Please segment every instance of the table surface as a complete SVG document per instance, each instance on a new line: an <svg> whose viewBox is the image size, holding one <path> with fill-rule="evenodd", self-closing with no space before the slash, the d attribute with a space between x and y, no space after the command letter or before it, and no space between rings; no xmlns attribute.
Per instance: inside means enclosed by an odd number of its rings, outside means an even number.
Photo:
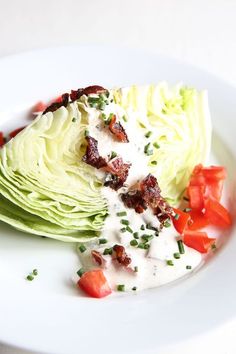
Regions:
<svg viewBox="0 0 236 354"><path fill-rule="evenodd" d="M193 64L215 74L236 85L236 42L235 38L236 26L236 0L121 0L117 1L105 0L90 0L85 1L77 0L14 0L10 1L0 0L0 57L7 55L29 50L68 44L100 43L126 45L160 52ZM235 354L236 350L236 320L219 327L211 332L192 338L173 347L165 348L159 354L196 354L200 353L229 354ZM29 352L16 349L0 344L0 354L25 354Z"/></svg>

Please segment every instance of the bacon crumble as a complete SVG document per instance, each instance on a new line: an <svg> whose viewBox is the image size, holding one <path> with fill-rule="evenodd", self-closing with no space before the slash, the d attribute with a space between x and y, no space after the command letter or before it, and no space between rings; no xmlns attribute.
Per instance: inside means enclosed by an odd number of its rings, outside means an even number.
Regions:
<svg viewBox="0 0 236 354"><path fill-rule="evenodd" d="M126 163L125 164L121 156L113 159L109 162L105 168L105 170L109 173L104 185L109 187L115 190L117 190L123 186L128 176L130 165L132 164Z"/></svg>
<svg viewBox="0 0 236 354"><path fill-rule="evenodd" d="M101 266L104 265L105 261L100 252L95 250L92 250L91 253L91 255L94 260L97 264Z"/></svg>
<svg viewBox="0 0 236 354"><path fill-rule="evenodd" d="M131 263L131 259L127 254L125 251L125 248L122 246L117 244L113 246L113 250L115 254L115 255L114 259L118 261L117 262L125 267L126 267Z"/></svg>
<svg viewBox="0 0 236 354"><path fill-rule="evenodd" d="M128 143L129 142L128 137L126 133L124 128L123 127L120 122L117 122L117 118L116 115L113 115L109 124L109 129L112 134L114 134L117 140L124 143Z"/></svg>
<svg viewBox="0 0 236 354"><path fill-rule="evenodd" d="M81 88L77 90L71 90L70 97L71 101L73 102L78 99L83 95L85 95L87 96L91 94L100 94L108 92L108 90L102 87L97 85L92 85L94 86L89 86L85 88Z"/></svg>
<svg viewBox="0 0 236 354"><path fill-rule="evenodd" d="M82 161L98 169L99 169L108 165L105 159L99 155L98 148L98 144L97 140L90 136L86 136L85 138L87 142L87 146L85 155L83 156Z"/></svg>
<svg viewBox="0 0 236 354"><path fill-rule="evenodd" d="M67 93L63 94L62 93L61 100L59 100L55 101L46 108L43 113L44 114L48 112L53 112L57 110L58 109L63 106L66 107L68 105L69 101L69 94Z"/></svg>

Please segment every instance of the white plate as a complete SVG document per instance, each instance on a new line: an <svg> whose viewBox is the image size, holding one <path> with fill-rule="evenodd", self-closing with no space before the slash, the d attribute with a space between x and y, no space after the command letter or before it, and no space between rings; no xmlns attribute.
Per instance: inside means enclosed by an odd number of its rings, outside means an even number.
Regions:
<svg viewBox="0 0 236 354"><path fill-rule="evenodd" d="M60 354L81 353L112 354L129 353L157 353L158 348L208 330L236 316L236 284L235 280L236 258L236 238L229 236L225 245L208 264L190 278L163 287L142 292L137 294L117 295L100 300L92 299L79 295L71 280L79 266L74 246L17 232L1 222L0 253L0 341L20 347L43 352ZM0 116L1 128L6 132L24 122L23 117L35 102L53 97L72 88L82 87L91 84L99 84L106 87L157 82L164 79L172 83L183 81L184 83L209 90L210 104L214 128L213 151L214 159L228 168L230 196L232 205L235 194L233 179L235 173L236 89L224 82L204 72L173 60L135 50L113 47L84 46L57 48L37 51L6 58L0 61ZM34 268L38 268L39 276L32 282L28 282L23 278Z"/></svg>

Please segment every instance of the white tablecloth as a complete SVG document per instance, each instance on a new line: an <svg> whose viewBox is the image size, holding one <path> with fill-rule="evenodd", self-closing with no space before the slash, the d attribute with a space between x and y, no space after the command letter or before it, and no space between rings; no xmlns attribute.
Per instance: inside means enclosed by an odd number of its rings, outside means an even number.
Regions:
<svg viewBox="0 0 236 354"><path fill-rule="evenodd" d="M113 43L129 45L133 47L145 48L164 53L201 67L236 84L236 0L98 0L13 0L9 1L0 0L0 56L6 55L32 49L68 44L83 43ZM201 336L199 336L162 350L160 354L197 354L201 353L236 354L236 320ZM26 354L25 351L14 349L0 344L0 354Z"/></svg>

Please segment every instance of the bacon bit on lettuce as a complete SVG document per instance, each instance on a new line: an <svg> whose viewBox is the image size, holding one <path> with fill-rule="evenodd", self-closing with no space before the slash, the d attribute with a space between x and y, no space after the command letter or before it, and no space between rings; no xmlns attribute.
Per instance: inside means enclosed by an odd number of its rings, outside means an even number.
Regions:
<svg viewBox="0 0 236 354"><path fill-rule="evenodd" d="M23 127L18 128L10 132L9 135L10 138L13 138L25 128L27 126L23 126Z"/></svg>
<svg viewBox="0 0 236 354"><path fill-rule="evenodd" d="M82 159L82 161L98 169L103 167L107 166L107 163L105 159L99 155L98 148L98 144L97 140L90 136L86 136L85 138L88 144L86 150L86 152Z"/></svg>
<svg viewBox="0 0 236 354"><path fill-rule="evenodd" d="M121 124L122 123L115 121L117 120L116 115L113 115L109 124L109 130L110 130L112 134L114 134L117 140L124 143L128 143L129 142L127 134L126 134L125 130Z"/></svg>
<svg viewBox="0 0 236 354"><path fill-rule="evenodd" d="M123 186L128 176L129 169L131 165L132 164L126 163L125 164L121 156L116 158L114 158L110 161L109 162L105 168L105 169L109 174L110 178L105 181L104 185L109 187L115 190L117 190Z"/></svg>
<svg viewBox="0 0 236 354"><path fill-rule="evenodd" d="M91 94L100 94L108 92L108 90L100 86L96 85L92 86L89 86L85 88L81 88L77 90L71 90L70 97L71 101L73 102L78 99L83 95L85 95L87 96Z"/></svg>
<svg viewBox="0 0 236 354"><path fill-rule="evenodd" d="M105 264L105 260L102 256L102 255L99 251L93 250L91 251L91 255L94 260L98 265L103 266Z"/></svg>
<svg viewBox="0 0 236 354"><path fill-rule="evenodd" d="M32 113L34 113L43 112L47 107L47 105L41 101L39 101L39 103L38 101L32 109Z"/></svg>
<svg viewBox="0 0 236 354"><path fill-rule="evenodd" d="M161 191L156 178L150 174L144 178L141 182L138 190L130 191L126 193L121 195L121 199L128 208L133 208L136 212L141 213L145 210L148 206L155 210L154 212L161 224L161 227L163 227L165 223L170 219L170 217L174 215L174 211L173 210L161 195Z"/></svg>
<svg viewBox="0 0 236 354"><path fill-rule="evenodd" d="M118 245L117 244L113 246L113 250L115 254L115 255L114 259L118 261L117 262L126 267L131 263L131 258L126 254L124 246Z"/></svg>
<svg viewBox="0 0 236 354"><path fill-rule="evenodd" d="M59 98L51 104L44 110L43 114L47 113L48 112L53 112L57 110L58 109L63 106L66 107L68 105L69 101L69 95L70 94L66 93L61 96L60 101Z"/></svg>
<svg viewBox="0 0 236 354"><path fill-rule="evenodd" d="M3 132L0 132L0 149L5 143L5 141Z"/></svg>

